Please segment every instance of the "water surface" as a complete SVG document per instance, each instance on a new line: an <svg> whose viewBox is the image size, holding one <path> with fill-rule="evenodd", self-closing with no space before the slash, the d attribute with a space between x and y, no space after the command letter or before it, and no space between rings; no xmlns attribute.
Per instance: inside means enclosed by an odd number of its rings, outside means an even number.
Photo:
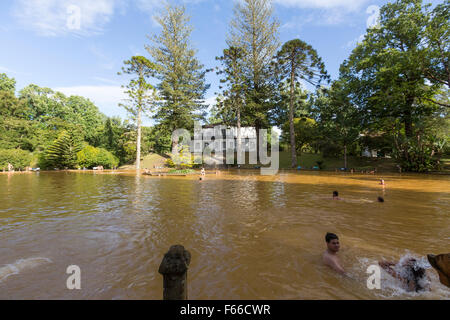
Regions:
<svg viewBox="0 0 450 320"><path fill-rule="evenodd" d="M203 182L196 177L152 177L129 174L94 174L87 172L46 172L14 175L0 174L0 299L162 299L162 277L157 271L165 252L174 244L182 244L191 252L192 260L188 275L188 292L191 299L450 299L450 290L439 283L436 273L430 269L432 292L416 294L404 292L397 282L383 273L381 290L368 290L366 268L381 259L398 259L410 255L420 258L429 253L450 253L450 176L384 174L387 186L383 189L378 183L381 176L317 172L281 173L276 176L260 176L258 171L225 171L220 176L208 175ZM343 278L321 264L321 255L325 248L325 232L335 232L341 237L341 261L354 280ZM81 290L68 290L66 269L70 264L81 267ZM338 190L343 201L330 200L333 190ZM386 198L384 203L376 202L378 195Z"/></svg>

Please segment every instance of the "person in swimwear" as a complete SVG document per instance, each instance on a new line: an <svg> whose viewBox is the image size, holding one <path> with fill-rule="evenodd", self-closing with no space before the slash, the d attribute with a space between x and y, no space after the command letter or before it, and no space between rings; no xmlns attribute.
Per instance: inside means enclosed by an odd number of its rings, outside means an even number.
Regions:
<svg viewBox="0 0 450 320"><path fill-rule="evenodd" d="M339 198L338 193L338 191L333 191L333 198L331 199L336 200L341 200L343 199Z"/></svg>
<svg viewBox="0 0 450 320"><path fill-rule="evenodd" d="M325 237L326 242L327 246L327 250L323 253L323 260L324 264L328 266L340 274L345 275L346 275L346 273L344 269L341 265L338 257L337 254L340 248L340 246L339 239L337 235L333 233L327 233Z"/></svg>
<svg viewBox="0 0 450 320"><path fill-rule="evenodd" d="M429 282L430 284L430 278L426 274L426 269L419 265L417 259L411 258L401 264L388 261L380 261L379 264L385 271L395 278L401 281L404 288L408 291L412 292L429 291L430 289Z"/></svg>

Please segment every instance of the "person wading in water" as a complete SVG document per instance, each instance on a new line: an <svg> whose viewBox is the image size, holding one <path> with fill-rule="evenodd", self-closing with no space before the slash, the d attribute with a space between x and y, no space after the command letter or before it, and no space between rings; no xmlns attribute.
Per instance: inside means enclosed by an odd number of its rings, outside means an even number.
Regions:
<svg viewBox="0 0 450 320"><path fill-rule="evenodd" d="M339 239L337 235L333 233L327 233L325 237L327 248L323 255L323 260L324 264L330 267L334 270L338 272L339 274L346 275L346 273L344 269L341 265L339 260L337 254L340 248L340 246Z"/></svg>

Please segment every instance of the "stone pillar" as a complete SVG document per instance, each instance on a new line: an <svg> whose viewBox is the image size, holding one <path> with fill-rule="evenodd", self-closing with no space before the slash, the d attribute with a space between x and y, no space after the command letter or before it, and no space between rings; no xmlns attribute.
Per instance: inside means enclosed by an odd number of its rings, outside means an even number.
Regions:
<svg viewBox="0 0 450 320"><path fill-rule="evenodd" d="M158 271L163 275L163 285L164 289L163 296L163 300L187 300L187 271L190 263L191 257L190 253L181 245L175 245L170 247L169 251L165 254Z"/></svg>

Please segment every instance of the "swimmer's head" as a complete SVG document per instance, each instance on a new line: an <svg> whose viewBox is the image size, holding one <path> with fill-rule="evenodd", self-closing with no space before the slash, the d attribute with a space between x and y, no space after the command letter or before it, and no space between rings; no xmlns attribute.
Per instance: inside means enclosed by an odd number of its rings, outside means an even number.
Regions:
<svg viewBox="0 0 450 320"><path fill-rule="evenodd" d="M333 252L338 252L340 248L340 246L339 239L337 235L333 233L327 233L325 237L325 241L326 239L328 249Z"/></svg>
<svg viewBox="0 0 450 320"><path fill-rule="evenodd" d="M336 197L338 197L338 191L333 191L333 198Z"/></svg>
<svg viewBox="0 0 450 320"><path fill-rule="evenodd" d="M415 291L418 292L425 289L421 283L421 280L425 277L426 273L426 269L419 265L419 264L417 260L413 258L412 258L407 261L406 265L408 268L409 274L412 279L410 280L414 280L415 284Z"/></svg>
<svg viewBox="0 0 450 320"><path fill-rule="evenodd" d="M378 202L384 202L384 198L380 196L378 198Z"/></svg>

